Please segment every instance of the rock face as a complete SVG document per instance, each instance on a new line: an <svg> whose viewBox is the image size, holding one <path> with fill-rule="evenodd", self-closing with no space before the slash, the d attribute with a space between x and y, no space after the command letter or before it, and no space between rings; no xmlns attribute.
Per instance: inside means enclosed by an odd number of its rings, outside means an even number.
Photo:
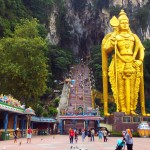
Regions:
<svg viewBox="0 0 150 150"><path fill-rule="evenodd" d="M84 57L84 56L89 54L89 52L90 48L94 45L96 45L100 44L105 34L109 33L111 29L111 28L109 24L110 16L110 12L109 10L112 6L121 5L119 6L125 9L130 7L130 12L128 13L131 18L135 10L139 8L144 6L148 1L149 0L93 0L65 0L64 2L65 14L64 18L60 20L60 21L63 26L64 22L68 25L67 26L65 33L66 33L67 39L63 39L65 35L64 33L60 33L57 27L56 26L57 22L57 18L60 14L59 12L59 8L55 7L51 15L50 13L49 26L49 33L48 37L50 40L52 44L59 44L61 47L68 48L72 49L75 55L79 58ZM150 37L150 27L149 29L150 22L148 22L149 25L145 31L139 28L138 35L144 37L143 39L148 38ZM60 26L60 28L64 28L61 25Z"/></svg>
<svg viewBox="0 0 150 150"><path fill-rule="evenodd" d="M128 4L132 4L133 7L137 7L138 6L142 7L144 5L149 1L147 0L111 0L110 3L114 6L118 5L122 6L127 7Z"/></svg>
<svg viewBox="0 0 150 150"><path fill-rule="evenodd" d="M78 56L82 57L86 54L88 54L89 50L92 47L90 46L96 45L100 43L107 29L106 30L105 26L109 25L104 23L107 23L105 20L106 15L102 13L102 6L99 10L96 5L98 1L88 0L66 0L65 2L65 6L67 11L66 16L66 20L70 27L70 33L72 37L73 40L70 43L70 48L73 49L75 55L80 55ZM104 6L108 4L103 3Z"/></svg>
<svg viewBox="0 0 150 150"><path fill-rule="evenodd" d="M52 13L50 14L49 21L49 28L48 26L49 29L48 38L51 43L55 45L57 45L58 44L60 39L59 40L59 36L57 36L57 33L56 20L58 13L58 11L56 7L54 7Z"/></svg>

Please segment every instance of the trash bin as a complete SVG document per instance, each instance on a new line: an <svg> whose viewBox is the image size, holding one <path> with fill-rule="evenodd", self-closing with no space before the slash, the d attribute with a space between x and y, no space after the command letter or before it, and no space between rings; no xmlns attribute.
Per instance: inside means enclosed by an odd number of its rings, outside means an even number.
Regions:
<svg viewBox="0 0 150 150"><path fill-rule="evenodd" d="M6 132L2 132L2 140L9 140L10 139L10 135L9 132L5 131Z"/></svg>

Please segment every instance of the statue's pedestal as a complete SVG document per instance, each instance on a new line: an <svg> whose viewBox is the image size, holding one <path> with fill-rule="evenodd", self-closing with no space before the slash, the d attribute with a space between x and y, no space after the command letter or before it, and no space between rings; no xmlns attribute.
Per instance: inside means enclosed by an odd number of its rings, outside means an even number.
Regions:
<svg viewBox="0 0 150 150"><path fill-rule="evenodd" d="M114 112L113 115L106 117L106 122L107 124L111 124L112 126L112 130L115 131L121 131L125 130L129 128L134 129L132 130L136 132L137 130L138 125L143 121L147 121L150 126L150 117L143 116L137 115L139 116L125 115L125 113L121 112Z"/></svg>

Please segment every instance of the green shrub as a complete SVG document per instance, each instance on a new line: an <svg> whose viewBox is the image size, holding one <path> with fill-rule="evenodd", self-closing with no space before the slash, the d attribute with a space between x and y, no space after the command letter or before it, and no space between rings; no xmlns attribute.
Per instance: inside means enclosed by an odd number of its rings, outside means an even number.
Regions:
<svg viewBox="0 0 150 150"><path fill-rule="evenodd" d="M134 132L132 133L133 137L139 137L139 136L138 132Z"/></svg>
<svg viewBox="0 0 150 150"><path fill-rule="evenodd" d="M113 137L122 137L122 133L121 132L117 132L114 131L110 132L110 136Z"/></svg>
<svg viewBox="0 0 150 150"><path fill-rule="evenodd" d="M122 132L112 131L111 133L110 131L110 136L113 137L122 137ZM134 132L132 133L133 137L139 137L139 136L138 132Z"/></svg>

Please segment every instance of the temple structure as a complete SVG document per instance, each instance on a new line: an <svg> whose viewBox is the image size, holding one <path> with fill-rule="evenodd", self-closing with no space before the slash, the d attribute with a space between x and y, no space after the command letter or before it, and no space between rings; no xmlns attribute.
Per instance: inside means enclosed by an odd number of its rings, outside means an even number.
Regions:
<svg viewBox="0 0 150 150"><path fill-rule="evenodd" d="M30 127L33 129L33 135L39 134L40 131L45 132L40 134L47 134L54 131L56 128L56 120L52 118L48 118L34 117L35 114L33 109L29 107L30 108L25 108L25 106L23 105L21 105L20 101L19 101L15 99L10 95L2 95L1 93L0 98L0 139L3 140L8 140L13 137L13 131L17 129L18 127L18 137L24 137L29 126Z"/></svg>

